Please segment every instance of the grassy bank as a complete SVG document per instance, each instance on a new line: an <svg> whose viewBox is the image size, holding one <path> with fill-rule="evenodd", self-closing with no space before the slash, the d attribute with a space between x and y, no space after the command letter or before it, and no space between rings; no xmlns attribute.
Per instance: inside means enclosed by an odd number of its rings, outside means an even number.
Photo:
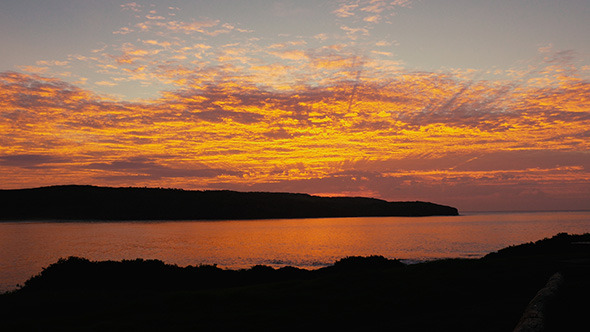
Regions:
<svg viewBox="0 0 590 332"><path fill-rule="evenodd" d="M156 261L93 262L79 258L64 259L48 267L39 275L29 279L20 290L0 296L0 330L230 330L321 330L480 331L511 331L516 325L526 306L553 273L561 271L565 278L563 290L550 309L549 322L554 328L574 327L581 323L590 306L581 300L590 295L588 283L590 279L590 234L580 235L561 234L550 239L504 249L480 259L452 259L409 265L379 257L352 257L336 262L333 266L313 271L291 268L273 269L262 265L239 271L223 270L213 266L179 267Z"/></svg>

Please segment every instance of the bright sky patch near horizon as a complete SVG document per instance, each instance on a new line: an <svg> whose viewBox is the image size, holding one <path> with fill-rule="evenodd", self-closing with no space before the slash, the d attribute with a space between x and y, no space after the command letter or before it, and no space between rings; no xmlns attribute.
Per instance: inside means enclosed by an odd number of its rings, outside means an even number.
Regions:
<svg viewBox="0 0 590 332"><path fill-rule="evenodd" d="M303 192L312 194L369 196L392 200L423 200L452 205L462 210L512 210L586 209L590 208L590 2L569 0L465 1L360 0L308 1L192 1L146 2L52 0L42 1L21 0L0 2L0 61L0 188L20 188L59 184L80 184Z"/></svg>

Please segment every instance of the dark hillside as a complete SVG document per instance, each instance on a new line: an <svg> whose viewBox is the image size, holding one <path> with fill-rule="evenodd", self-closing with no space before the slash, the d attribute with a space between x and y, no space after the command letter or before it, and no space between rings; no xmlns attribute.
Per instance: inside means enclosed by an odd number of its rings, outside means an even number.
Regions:
<svg viewBox="0 0 590 332"><path fill-rule="evenodd" d="M258 192L214 191L189 191L174 189L144 188L119 188L72 185L13 190L0 190L0 220L38 220L47 219L70 220L202 220L247 219L302 218L328 217L458 215L456 208L425 202L390 202L371 198L349 197L321 197L304 194Z"/></svg>
<svg viewBox="0 0 590 332"><path fill-rule="evenodd" d="M556 296L547 302L545 312L547 331L588 331L587 314L590 309L590 234L578 235L561 234L553 238L518 246L478 259L451 259L409 265L379 256L345 258L328 267L316 270L304 270L291 267L276 269L266 266L256 266L246 270L224 270L212 265L179 267L154 260L96 261L72 257L58 261L27 281L21 289L0 296L0 331L28 330L33 331L148 331L277 331L317 331L513 331L529 302L556 272L561 273L564 281Z"/></svg>

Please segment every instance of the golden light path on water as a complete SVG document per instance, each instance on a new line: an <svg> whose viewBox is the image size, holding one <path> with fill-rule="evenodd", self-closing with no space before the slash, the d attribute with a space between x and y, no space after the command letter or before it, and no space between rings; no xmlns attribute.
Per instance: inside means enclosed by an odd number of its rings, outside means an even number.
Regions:
<svg viewBox="0 0 590 332"><path fill-rule="evenodd" d="M359 218L301 219L203 222L199 221L167 222L0 222L0 290L10 289L62 257L77 256L93 260L158 259L168 263L181 265L216 264L224 268L247 268L259 264L278 267L287 265L313 269L328 265L343 257L376 255L413 261L446 258L476 258L507 246L538 240L564 232L578 234L590 232L590 212L548 212L542 213L481 213L452 217L398 218L391 217Z"/></svg>

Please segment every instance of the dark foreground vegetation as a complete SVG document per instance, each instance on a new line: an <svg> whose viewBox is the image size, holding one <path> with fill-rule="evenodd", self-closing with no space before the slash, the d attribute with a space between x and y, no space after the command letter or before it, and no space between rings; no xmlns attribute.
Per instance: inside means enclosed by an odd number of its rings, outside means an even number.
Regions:
<svg viewBox="0 0 590 332"><path fill-rule="evenodd" d="M587 314L590 310L590 234L580 235L560 234L552 238L504 249L480 259L452 259L408 265L378 256L345 258L328 267L311 271L288 267L277 269L265 266L256 266L247 270L224 270L211 265L180 267L153 260L113 261L95 262L73 257L59 261L28 281L17 291L0 296L0 331L22 330L48 331L115 330L234 330L238 331L259 330L359 330L432 331L512 331L529 302L555 272L560 270L565 280L556 298L548 305L547 320L549 331L575 331L587 325Z"/></svg>
<svg viewBox="0 0 590 332"><path fill-rule="evenodd" d="M412 216L457 215L457 208L425 202L390 202L372 198L350 197L321 197L304 194L258 192L214 191L193 191L174 189L148 188L120 188L72 185L12 190L0 190L0 220L40 220L44 219L71 220L203 220L248 219L306 218L335 217L390 216Z"/></svg>

